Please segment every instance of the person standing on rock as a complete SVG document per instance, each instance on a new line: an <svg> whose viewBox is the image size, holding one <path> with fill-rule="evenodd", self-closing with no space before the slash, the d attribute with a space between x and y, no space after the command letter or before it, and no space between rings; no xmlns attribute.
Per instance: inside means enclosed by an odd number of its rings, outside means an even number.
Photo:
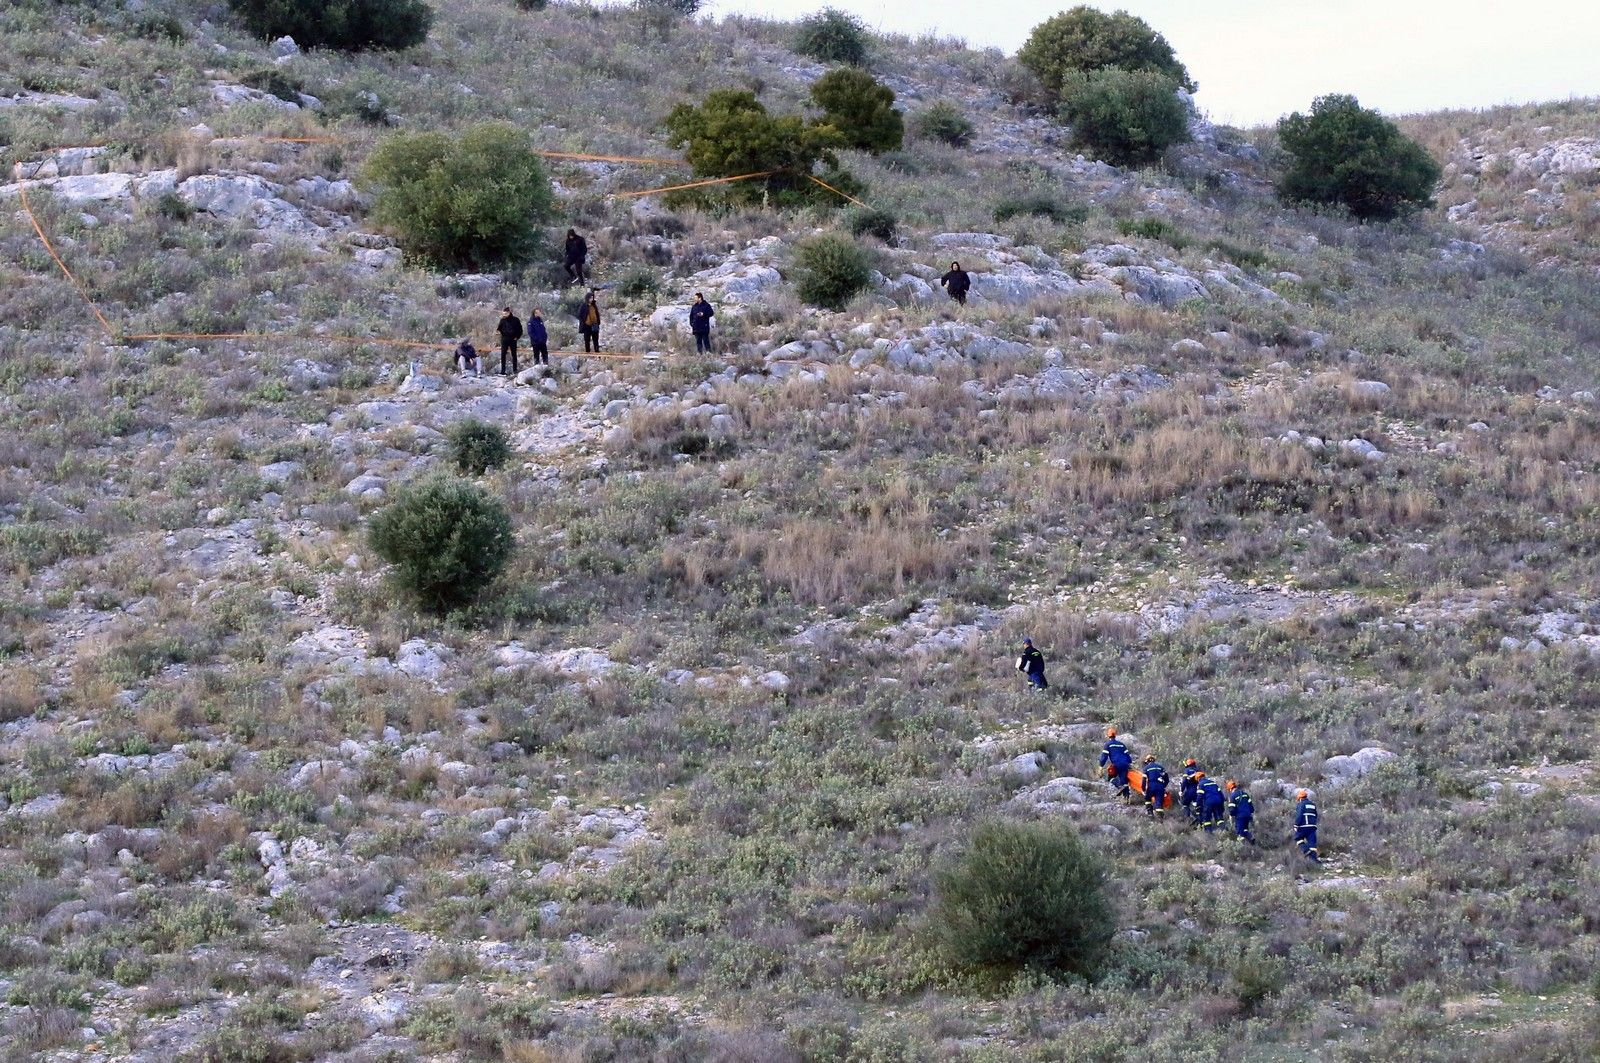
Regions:
<svg viewBox="0 0 1600 1063"><path fill-rule="evenodd" d="M524 329L521 321L514 313L511 307L507 306L503 311L503 315L496 328L500 338L501 352L501 375L515 375L519 370L517 349L519 340L524 336ZM509 355L510 372L506 369Z"/></svg>
<svg viewBox="0 0 1600 1063"><path fill-rule="evenodd" d="M531 365L549 367L548 333L546 325L537 308L530 310L530 316L526 325L531 357Z"/></svg>
<svg viewBox="0 0 1600 1063"><path fill-rule="evenodd" d="M1198 788L1199 823L1208 834L1223 826L1226 810L1226 800L1223 790L1214 779L1207 778L1203 772L1197 772Z"/></svg>
<svg viewBox="0 0 1600 1063"><path fill-rule="evenodd" d="M1048 689L1048 683L1045 674L1045 662L1042 653L1035 647L1031 638L1025 638L1021 653L1016 664L1017 670L1024 673L1029 683L1034 689L1042 691Z"/></svg>
<svg viewBox="0 0 1600 1063"><path fill-rule="evenodd" d="M1154 754L1148 754L1144 757L1143 766L1145 801L1147 814L1150 818L1164 820L1167 792L1170 781L1167 771L1157 760Z"/></svg>
<svg viewBox="0 0 1600 1063"><path fill-rule="evenodd" d="M454 362L458 371L478 376L479 369L478 362L478 352L469 339L463 338L456 347L454 354Z"/></svg>
<svg viewBox="0 0 1600 1063"><path fill-rule="evenodd" d="M585 353L600 352L600 332L602 317L595 292L591 289L577 315L579 331L583 339Z"/></svg>
<svg viewBox="0 0 1600 1063"><path fill-rule="evenodd" d="M961 305L965 305L971 286L970 274L961 268L960 263L952 261L950 270L940 278L941 286L946 288L951 299Z"/></svg>
<svg viewBox="0 0 1600 1063"><path fill-rule="evenodd" d="M588 253L587 240L570 227L565 239L564 256L564 267L569 279L569 283L586 284L588 279L586 268Z"/></svg>
<svg viewBox="0 0 1600 1063"><path fill-rule="evenodd" d="M1294 814L1295 842L1303 854L1313 863L1320 863L1320 855L1318 845L1319 812L1307 789L1299 789L1296 794L1296 805Z"/></svg>
<svg viewBox="0 0 1600 1063"><path fill-rule="evenodd" d="M1129 770L1132 765L1132 755L1129 749L1118 737L1117 727L1107 727L1106 734L1107 740L1100 755L1099 764L1106 774L1118 797L1127 799L1131 794L1129 775Z"/></svg>
<svg viewBox="0 0 1600 1063"><path fill-rule="evenodd" d="M1203 775L1193 757L1185 760L1179 788L1179 802L1190 825L1197 825L1199 821L1198 788L1200 779Z"/></svg>
<svg viewBox="0 0 1600 1063"><path fill-rule="evenodd" d="M1252 827L1255 810L1251 795L1234 780L1229 779L1225 787L1228 797L1227 810L1232 821L1234 834L1239 841L1251 845L1255 843Z"/></svg>
<svg viewBox="0 0 1600 1063"><path fill-rule="evenodd" d="M697 292L689 313L689 324L695 339L696 353L710 353L712 348L710 336L712 319L715 315L714 309L701 292Z"/></svg>

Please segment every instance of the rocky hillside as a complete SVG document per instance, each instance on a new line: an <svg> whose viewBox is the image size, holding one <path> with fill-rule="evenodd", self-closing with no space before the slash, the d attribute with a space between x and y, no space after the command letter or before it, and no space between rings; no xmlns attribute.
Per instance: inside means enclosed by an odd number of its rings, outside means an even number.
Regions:
<svg viewBox="0 0 1600 1063"><path fill-rule="evenodd" d="M1600 1044L1600 777L1594 770L1600 685L1600 307L1585 211L1594 108L1417 118L1412 126L1450 165L1438 210L1390 227L1283 209L1271 196L1271 138L1207 126L1160 169L1127 172L1067 151L1061 128L1011 102L1008 60L941 42L879 41L873 68L908 110L955 102L978 126L967 148L914 139L894 154L845 160L901 231L877 256L876 286L838 314L804 306L794 293L792 247L836 212L701 214L607 195L664 183L662 172L616 163L552 163L564 212L591 236L612 361L558 354L550 372L461 377L442 353L349 340L486 341L501 305L541 306L564 353L575 339L555 262L501 274L448 275L412 266L371 222L353 171L381 131L515 119L551 151L661 155L660 117L715 86L756 86L772 108L797 107L821 67L788 51L788 27L737 20L659 30L613 9L471 0L444 5L428 43L399 55L342 57L247 39L214 2L14 3L0 10L0 353L0 1040L6 1060L440 1060L1588 1059ZM986 978L954 968L934 944L935 874L976 824L1000 816L1076 823L1106 866L1117 905L1116 956L1095 983ZM505 426L517 457L483 480L512 510L519 545L509 572L483 602L441 620L409 606L366 543L367 519L403 485L447 464L445 431L468 416ZM1258 848L1144 819L1095 781L1095 755L1108 722L1136 749L1246 782L1259 806ZM118 330L274 333L269 341L113 343L44 250L20 201L23 190L61 255ZM1289 843L1290 796L1301 786L1322 804L1324 866L1309 868ZM719 353L696 357L681 325L693 291L718 305ZM1033 695L1011 668L1024 635L1046 651L1053 690ZM949 305L936 280L952 258L976 273L970 306Z"/></svg>

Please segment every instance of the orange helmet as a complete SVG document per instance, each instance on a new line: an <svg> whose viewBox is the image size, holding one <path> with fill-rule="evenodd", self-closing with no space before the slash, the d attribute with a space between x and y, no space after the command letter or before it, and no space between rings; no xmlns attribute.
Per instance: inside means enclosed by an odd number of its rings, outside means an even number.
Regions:
<svg viewBox="0 0 1600 1063"><path fill-rule="evenodd" d="M1193 757L1186 759L1185 763L1185 767L1194 767L1197 765L1197 761Z"/></svg>
<svg viewBox="0 0 1600 1063"><path fill-rule="evenodd" d="M1206 774L1202 771L1198 771L1194 773L1194 779L1202 779L1206 778Z"/></svg>
<svg viewBox="0 0 1600 1063"><path fill-rule="evenodd" d="M1143 758L1143 762L1147 764L1154 763L1156 760L1156 756L1152 753L1147 755Z"/></svg>
<svg viewBox="0 0 1600 1063"><path fill-rule="evenodd" d="M1238 784L1235 780L1230 779L1225 782L1225 788L1228 790L1236 789Z"/></svg>
<svg viewBox="0 0 1600 1063"><path fill-rule="evenodd" d="M1296 799L1302 800L1309 798L1309 791L1303 788L1296 791Z"/></svg>
<svg viewBox="0 0 1600 1063"><path fill-rule="evenodd" d="M1108 738L1112 738L1116 737L1118 732L1116 727L1108 727L1106 731L1106 735Z"/></svg>

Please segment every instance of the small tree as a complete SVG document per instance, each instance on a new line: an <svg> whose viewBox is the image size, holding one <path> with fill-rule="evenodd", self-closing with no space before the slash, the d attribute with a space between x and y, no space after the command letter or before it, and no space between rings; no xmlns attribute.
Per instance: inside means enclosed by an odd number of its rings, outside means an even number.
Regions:
<svg viewBox="0 0 1600 1063"><path fill-rule="evenodd" d="M751 91L724 89L712 91L699 107L680 103L665 120L669 143L683 150L696 175L704 177L729 177L758 172L771 175L726 186L727 197L759 202L764 195L776 197L779 204L819 201L831 195L808 179L819 162L837 167L836 149L844 145L842 135L832 127L809 124L799 115L772 116Z"/></svg>
<svg viewBox="0 0 1600 1063"><path fill-rule="evenodd" d="M860 20L838 9L828 8L800 20L794 43L794 51L822 62L834 62L865 66L869 54L867 29Z"/></svg>
<svg viewBox="0 0 1600 1063"><path fill-rule="evenodd" d="M838 130L847 146L876 154L901 148L904 136L904 123L902 113L894 108L895 93L864 70L843 66L831 71L812 84L811 97L823 111L823 123Z"/></svg>
<svg viewBox="0 0 1600 1063"><path fill-rule="evenodd" d="M394 501L373 516L367 537L374 552L394 566L399 582L427 608L441 613L471 601L501 573L514 547L511 519L501 503L473 483L452 477L436 476L400 492Z"/></svg>
<svg viewBox="0 0 1600 1063"><path fill-rule="evenodd" d="M1093 979L1107 950L1116 925L1099 860L1084 847L1073 827L1058 823L1019 823L991 822L975 829L967 851L937 875L938 900L933 913L933 928L950 959L963 967L1003 971L1027 968Z"/></svg>
<svg viewBox="0 0 1600 1063"><path fill-rule="evenodd" d="M512 453L509 438L505 430L499 426L473 418L467 418L452 425L448 433L450 455L460 472L471 475L480 475L492 468L497 468L506 463Z"/></svg>
<svg viewBox="0 0 1600 1063"><path fill-rule="evenodd" d="M872 282L872 259L868 252L854 241L840 233L826 233L808 239L799 245L796 256L796 289L802 301L828 309L840 310L858 293L869 288Z"/></svg>
<svg viewBox="0 0 1600 1063"><path fill-rule="evenodd" d="M1197 87L1165 38L1141 19L1124 11L1108 14L1083 5L1057 15L1035 27L1017 59L1038 78L1052 98L1060 95L1068 75L1111 68L1159 73L1192 93Z"/></svg>
<svg viewBox="0 0 1600 1063"><path fill-rule="evenodd" d="M885 209L868 207L855 209L849 214L846 225L854 236L870 236L887 243L892 243L897 233L899 218L892 212Z"/></svg>
<svg viewBox="0 0 1600 1063"><path fill-rule="evenodd" d="M1189 112L1183 101L1177 95L1177 87L1167 76L1146 71L1106 69L1069 75L1061 88L1060 118L1072 126L1074 140L1100 157L1120 165L1143 165L1156 161L1169 146L1189 140Z"/></svg>
<svg viewBox="0 0 1600 1063"><path fill-rule="evenodd" d="M973 123L968 119L960 107L948 101L938 101L918 113L913 120L913 127L918 136L958 147L968 143L974 131Z"/></svg>
<svg viewBox="0 0 1600 1063"><path fill-rule="evenodd" d="M370 49L399 50L419 44L426 38L433 21L433 10L422 0L228 0L248 32L267 41L288 35L303 47L324 47L347 51Z"/></svg>
<svg viewBox="0 0 1600 1063"><path fill-rule="evenodd" d="M374 195L373 218L396 232L409 252L444 265L473 266L520 259L530 252L530 229L552 216L553 198L550 183L529 136L511 124L491 122L473 126L458 138L439 132L398 133L381 140L362 169L361 181Z"/></svg>
<svg viewBox="0 0 1600 1063"><path fill-rule="evenodd" d="M1278 122L1278 137L1292 162L1277 184L1278 195L1287 201L1344 205L1355 217L1366 220L1390 220L1417 208L1433 206L1433 191L1442 173L1439 165L1419 143L1405 136L1397 126L1376 111L1362 108L1352 95L1329 95L1315 100L1309 116L1296 112Z"/></svg>

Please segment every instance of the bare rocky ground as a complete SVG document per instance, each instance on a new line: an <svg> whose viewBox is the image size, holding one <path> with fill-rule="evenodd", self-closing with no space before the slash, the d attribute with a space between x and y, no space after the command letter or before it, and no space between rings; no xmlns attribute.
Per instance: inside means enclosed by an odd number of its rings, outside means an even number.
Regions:
<svg viewBox="0 0 1600 1063"><path fill-rule="evenodd" d="M109 346L73 333L81 314L12 212L3 239L65 317L20 294L7 334L30 359L5 376L0 486L6 686L0 706L0 1038L42 1059L250 1059L238 1045L277 1044L288 1058L1084 1058L1132 991L1168 1019L1144 1044L1301 1051L1329 1060L1444 1037L1430 1013L1468 1024L1484 1058L1511 1058L1523 1019L1559 1037L1587 1022L1579 973L1596 956L1594 708L1600 589L1587 567L1600 463L1591 348L1562 334L1564 356L1501 375L1463 370L1461 353L1509 341L1480 319L1404 301L1425 282L1466 306L1491 245L1522 237L1466 203L1384 238L1272 206L1260 151L1202 122L1168 173L1128 173L1074 154L1055 123L1017 108L962 52L887 61L884 76L908 107L955 96L979 121L967 166L1028 171L1051 194L1101 213L1081 231L932 214L887 167L867 175L909 218L871 293L837 315L794 303L789 245L821 220L677 219L651 201L612 212L595 242L620 262L660 262L659 298L608 296L607 343L635 360L558 359L511 379L314 339L425 319L441 340L475 330L507 299L559 308L566 294L513 276L426 276L362 221L362 196L314 147L257 152L236 135L262 113L286 121L320 109L207 75L179 124L185 158L148 167L89 148L36 155L21 173L72 262L107 261L104 233L177 211L218 272L261 275L247 319L308 338L287 344ZM994 814L1071 817L1143 888L1123 908L1118 942L1130 959L1107 987L972 987L939 966L918 938L934 867L973 820ZM507 427L517 457L489 480L518 518L520 554L504 603L444 622L419 616L395 596L362 538L364 517L445 459L447 427L468 416ZM1190 752L1247 782L1261 807L1262 849L1148 824L1093 778L1093 754L1108 720L1173 765ZM1474 148L1475 166L1527 174L1550 197L1586 172L1585 141ZM1328 813L1326 868L1303 868L1281 830L1297 786L1314 788ZM142 326L184 321L215 294L194 284L110 302ZM99 114L128 100L0 86L0 114ZM730 48L787 94L821 72L754 31ZM718 304L722 354L684 355L684 300L700 290ZM1050 650L1055 695L1016 691L1009 660L1026 633ZM560 176L574 212L633 175L599 163ZM950 308L935 279L953 257L977 273L972 306ZM319 304L296 275L352 286L382 312ZM1197 236L1181 247L1115 230L1124 218L1159 219ZM1273 969L1324 975L1309 1004ZM1223 988L1198 993L1166 964L1186 964Z"/></svg>

